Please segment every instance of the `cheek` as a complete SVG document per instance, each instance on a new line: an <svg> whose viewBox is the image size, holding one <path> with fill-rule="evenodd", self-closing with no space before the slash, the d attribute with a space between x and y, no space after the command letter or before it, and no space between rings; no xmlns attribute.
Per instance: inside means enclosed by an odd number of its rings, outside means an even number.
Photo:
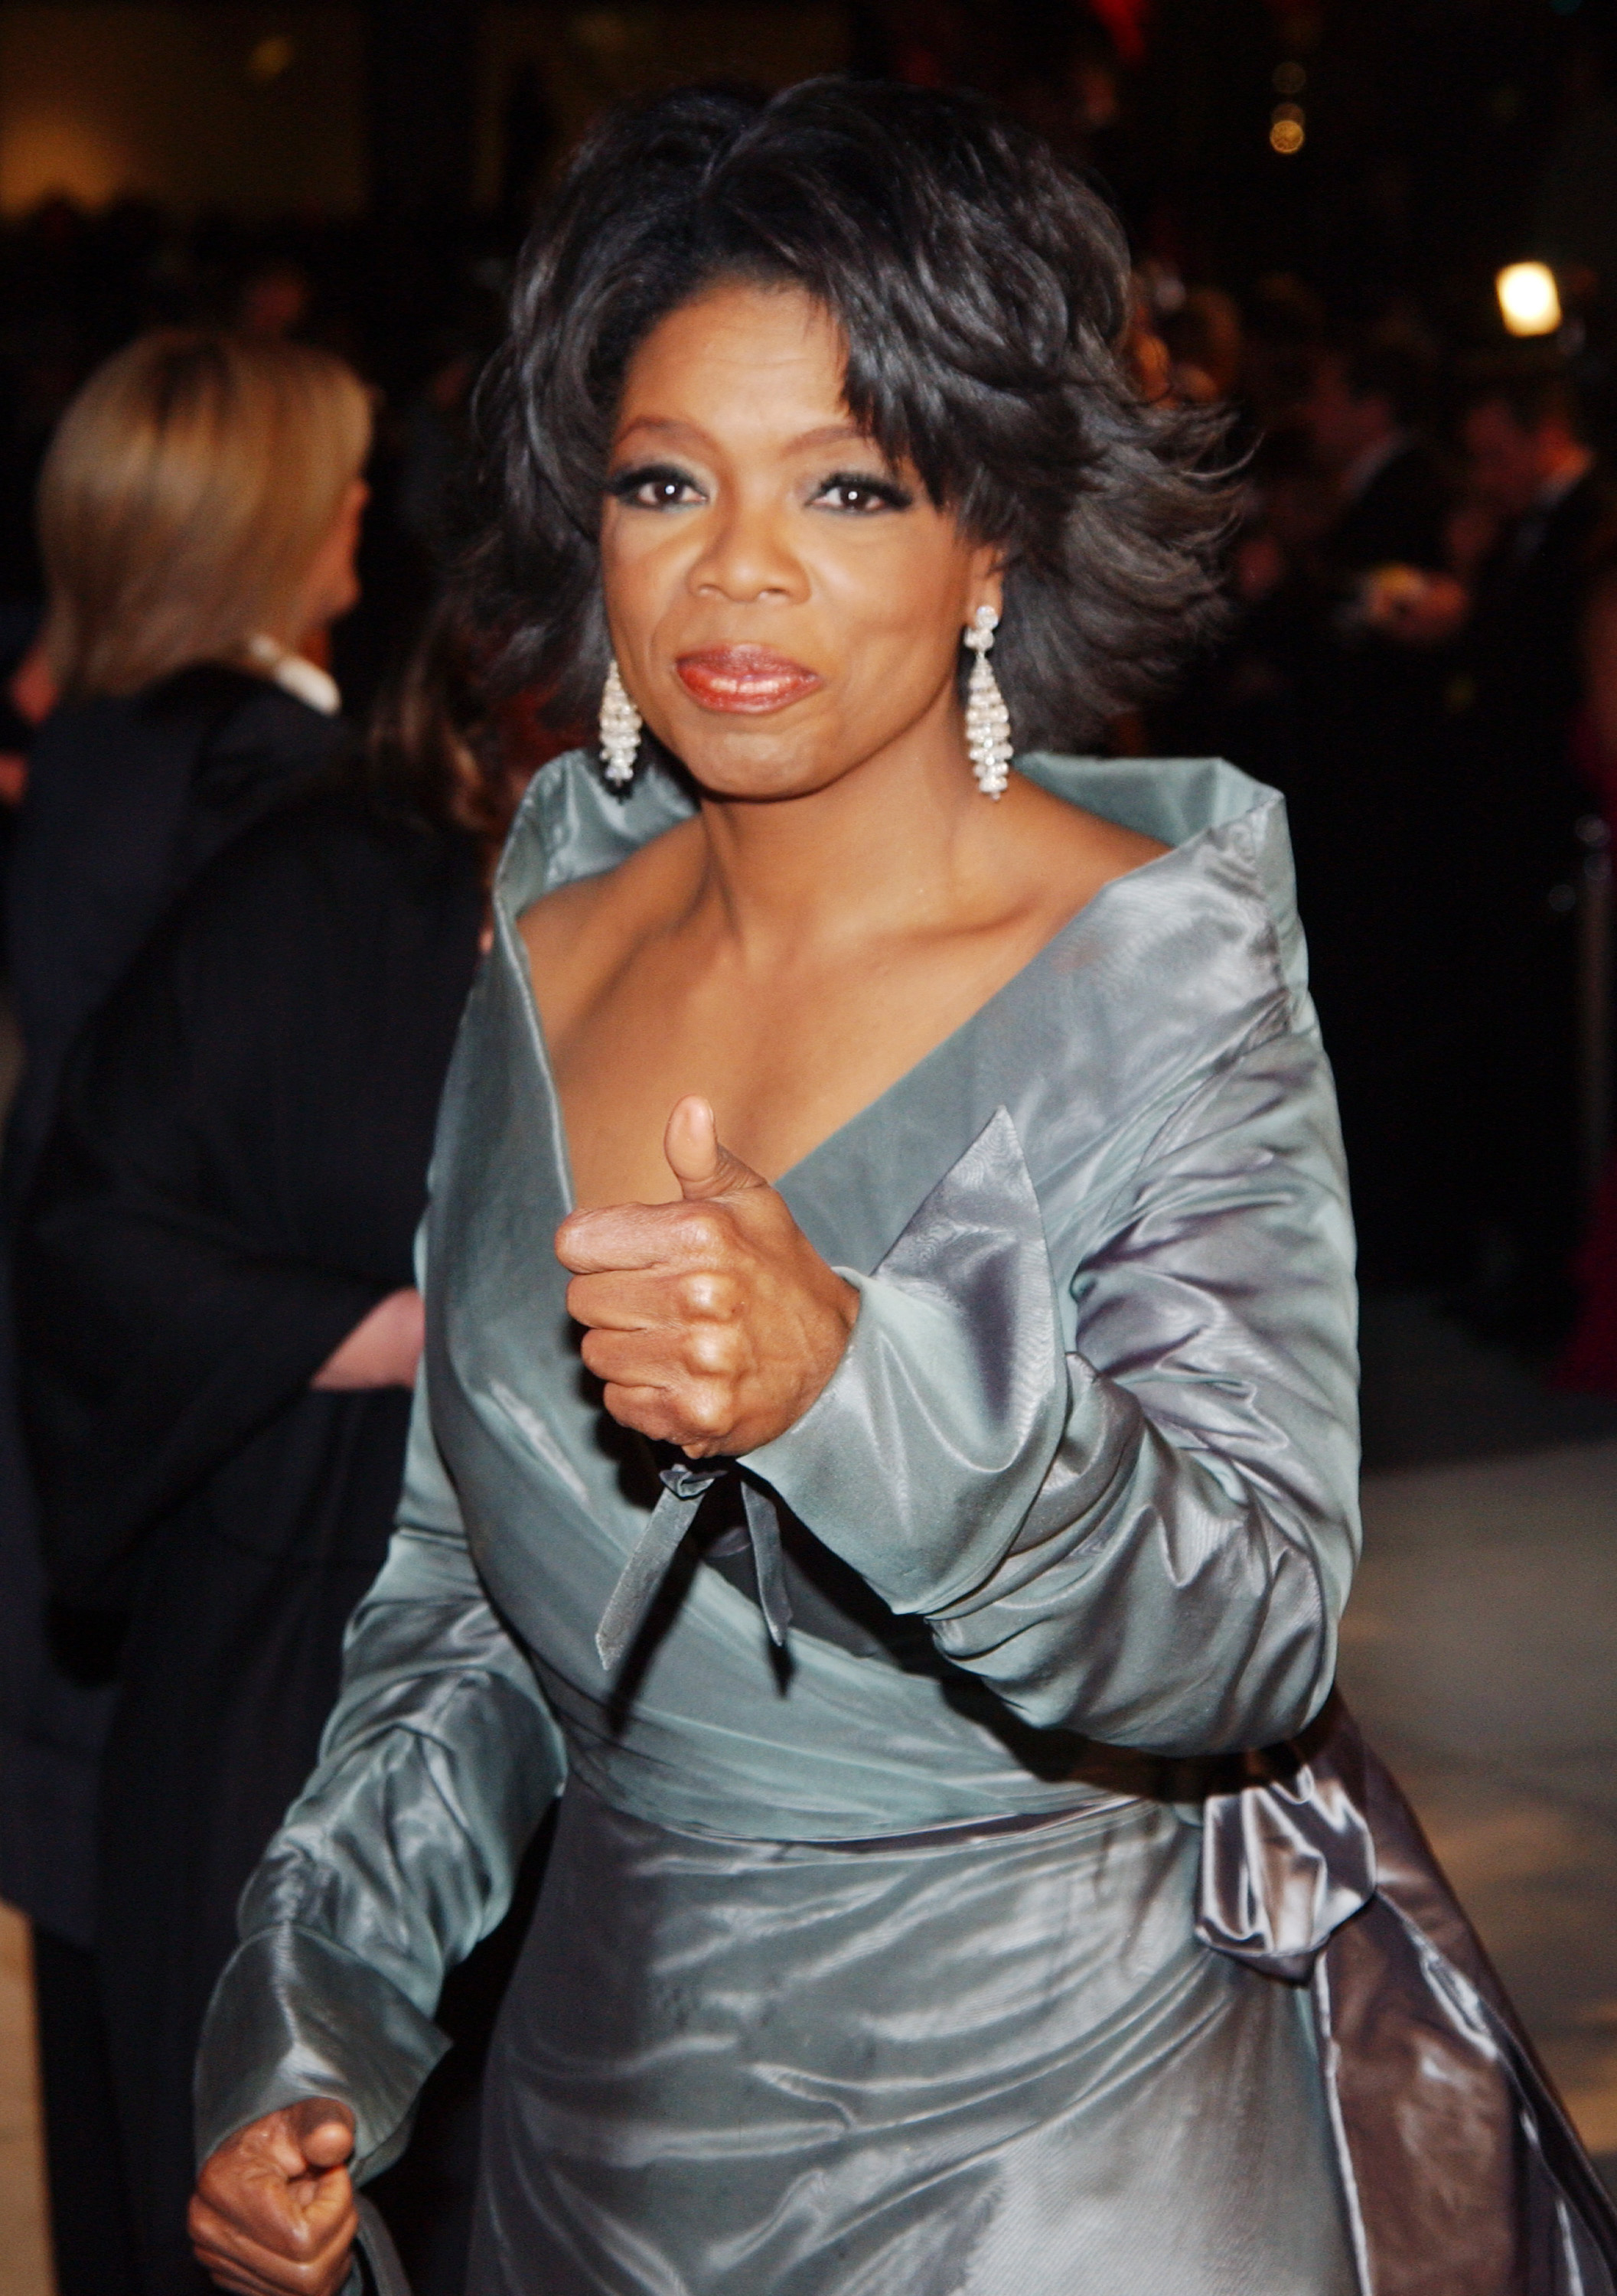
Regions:
<svg viewBox="0 0 1617 2296"><path fill-rule="evenodd" d="M674 564L673 537L647 525L636 529L612 531L610 526L602 533L601 577L605 605L617 651L625 660L641 659L647 652L657 624L678 585L678 570Z"/></svg>
<svg viewBox="0 0 1617 2296"><path fill-rule="evenodd" d="M900 688L906 691L934 687L941 676L953 668L965 618L966 572L945 542L918 541L907 537L901 545L828 554L821 560L817 586L828 620L833 623L847 675L866 689Z"/></svg>

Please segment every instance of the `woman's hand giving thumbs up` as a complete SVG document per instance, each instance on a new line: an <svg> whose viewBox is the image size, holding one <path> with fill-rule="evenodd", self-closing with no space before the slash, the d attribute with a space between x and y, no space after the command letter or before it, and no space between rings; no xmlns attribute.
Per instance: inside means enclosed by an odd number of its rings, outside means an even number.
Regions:
<svg viewBox="0 0 1617 2296"><path fill-rule="evenodd" d="M776 1191L718 1143L712 1107L702 1098L687 1095L674 1105L664 1137L664 1153L683 1193L677 1201L573 1213L556 1232L556 1255L573 1275L566 1296L570 1313L587 1328L581 1349L586 1365L604 1382L606 1408L618 1422L696 1456L744 1455L781 1434L806 1412L836 1369L857 1316L859 1295L812 1249Z"/></svg>

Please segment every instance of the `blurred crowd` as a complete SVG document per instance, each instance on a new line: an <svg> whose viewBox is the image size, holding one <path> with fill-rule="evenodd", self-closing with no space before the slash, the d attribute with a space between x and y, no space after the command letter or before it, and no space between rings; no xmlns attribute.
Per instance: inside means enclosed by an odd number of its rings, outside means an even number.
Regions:
<svg viewBox="0 0 1617 2296"><path fill-rule="evenodd" d="M1245 301L1148 274L1141 277L1134 355L1144 389L1231 409L1244 469L1242 519L1232 548L1229 624L1222 643L1127 741L1157 753L1223 753L1286 795L1314 988L1341 1095L1366 1283L1435 1288L1486 1332L1544 1350L1567 1340L1580 1294L1576 1253L1603 1165L1608 1112L1606 859L1613 791L1611 601L1617 585L1617 531L1600 439L1602 365L1552 338L1452 349L1406 310L1346 328L1294 279L1268 280ZM1588 1313L1561 1366L1564 1378L1611 1387L1617 1379L1595 1265L1607 1249L1601 1234L1584 1251Z"/></svg>
<svg viewBox="0 0 1617 2296"><path fill-rule="evenodd" d="M309 220L259 231L216 214L185 222L151 203L129 198L94 214L59 196L0 234L0 656L13 668L38 625L45 595L34 510L37 476L45 448L73 392L105 357L144 330L171 324L224 327L250 340L312 340L344 357L371 390L378 417L367 477L372 496L361 546L362 599L334 636L335 660L351 709L363 716L432 598L455 514L449 495L462 459L471 385L499 332L513 236L510 227L412 222L406 232L363 221Z"/></svg>
<svg viewBox="0 0 1617 2296"><path fill-rule="evenodd" d="M312 1756L336 1680L341 1625L387 1539L422 1332L408 1255L456 1013L476 963L497 845L530 775L588 729L551 724L539 695L492 696L448 581L465 519L472 387L499 329L511 224L411 231L311 223L266 235L129 201L92 217L58 199L0 234L0 760L8 988L26 1062L6 1140L0 1283L0 1893L31 1916L61 2296L175 2296L203 2287L185 2246L190 2055L243 1880ZM1286 795L1315 994L1340 1089L1366 1282L1424 1288L1574 1383L1617 1392L1617 1179L1606 1167L1611 1120L1609 834L1617 798L1617 519L1607 480L1612 394L1599 345L1572 326L1532 342L1463 342L1403 295L1344 314L1291 274L1228 286L1142 257L1126 354L1145 397L1224 412L1222 462L1240 473L1226 628L1175 692L1111 729L1120 751L1225 756ZM433 2091L394 2213L423 2296L456 2285L479 2054L505 1949L497 1938L444 2013L469 2038Z"/></svg>
<svg viewBox="0 0 1617 2296"><path fill-rule="evenodd" d="M1574 1256L1609 1099L1596 1009L1605 993L1589 912L1604 888L1603 811L1612 782L1605 599L1614 578L1604 458L1613 403L1605 357L1575 321L1546 340L1488 347L1446 337L1407 294L1347 322L1295 275L1269 275L1238 293L1149 257L1140 264L1130 357L1146 395L1226 410L1244 483L1227 639L1148 718L1114 729L1120 748L1220 753L1284 790L1289 802L1317 990L1344 1105L1367 1280L1440 1287L1488 1326L1544 1347L1566 1335L1575 1304ZM0 800L20 796L29 731L52 700L37 640L45 595L34 512L39 464L65 405L104 356L154 323L220 325L251 341L316 341L363 376L375 413L356 608L332 627L326 660L355 721L363 721L423 625L460 532L472 387L497 334L513 235L496 222L407 234L326 222L259 234L216 217L187 226L134 201L92 217L57 199L0 239ZM529 766L557 742L519 705L506 721ZM1595 1365L1582 1346L1568 1375Z"/></svg>

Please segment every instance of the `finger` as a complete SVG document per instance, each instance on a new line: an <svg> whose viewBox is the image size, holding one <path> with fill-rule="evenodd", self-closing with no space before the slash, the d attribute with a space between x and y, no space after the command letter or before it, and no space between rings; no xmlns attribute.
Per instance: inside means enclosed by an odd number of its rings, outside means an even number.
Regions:
<svg viewBox="0 0 1617 2296"><path fill-rule="evenodd" d="M637 1332L588 1330L580 1342L580 1354L587 1369L598 1379L633 1387L662 1387L670 1384L677 1373L674 1349L666 1338Z"/></svg>
<svg viewBox="0 0 1617 2296"><path fill-rule="evenodd" d="M724 1449L731 1416L726 1385L685 1382L677 1388L608 1383L602 1397L608 1414L620 1424L636 1431L653 1440L679 1445L690 1457L705 1456Z"/></svg>
<svg viewBox="0 0 1617 2296"><path fill-rule="evenodd" d="M646 1207L631 1205L570 1214L557 1229L554 1245L558 1259L571 1274L583 1275L650 1268L661 1265L668 1256L669 1240L662 1215L679 1207Z"/></svg>
<svg viewBox="0 0 1617 2296"><path fill-rule="evenodd" d="M234 2296L283 2296L283 2292L276 2290L260 2276L242 2265L235 2258L198 2240L193 2234L193 2252L197 2263L216 2284L234 2292Z"/></svg>
<svg viewBox="0 0 1617 2296"><path fill-rule="evenodd" d="M623 1206L570 1215L556 1231L555 1248L561 1263L575 1275L612 1275L691 1268L722 1257L735 1245L734 1214L728 1206L675 1201L654 1206Z"/></svg>
<svg viewBox="0 0 1617 2296"><path fill-rule="evenodd" d="M357 2234L357 2217L350 2195L332 2221L320 2226L317 2237L293 2242L272 2236L267 2240L224 2218L203 2202L193 2209L191 2235L194 2245L222 2259L234 2270L280 2287L298 2287L308 2282L317 2282L344 2259Z"/></svg>
<svg viewBox="0 0 1617 2296"><path fill-rule="evenodd" d="M195 2246L192 2252L198 2265L215 2284L232 2292L232 2296L338 2296L349 2278L352 2259L350 2251L345 2251L316 2269L281 2266L270 2278L246 2267L233 2258L219 2255Z"/></svg>
<svg viewBox="0 0 1617 2296"><path fill-rule="evenodd" d="M745 1368L749 1353L743 1334L731 1323L714 1321L626 1331L594 1328L587 1330L580 1343L580 1354L587 1367L598 1378L628 1386L672 1387L693 1379L733 1379Z"/></svg>
<svg viewBox="0 0 1617 2296"><path fill-rule="evenodd" d="M199 2267L215 2285L231 2292L229 2296L286 2296L286 2292L274 2287L256 2276L246 2273L227 2259L193 2246L193 2255Z"/></svg>
<svg viewBox="0 0 1617 2296"><path fill-rule="evenodd" d="M342 2109L324 2101L310 2101L291 2109L288 2115L291 2130L309 2166L321 2170L340 2165L350 2159L355 2144L355 2128L352 2117Z"/></svg>
<svg viewBox="0 0 1617 2296"><path fill-rule="evenodd" d="M296 2267L278 2267L275 2277L268 2277L243 2265L237 2258L193 2243L193 2253L198 2264L215 2284L233 2292L233 2296L317 2296L319 2282L307 2283L296 2276ZM346 2269L346 2260L340 2260L338 2269ZM330 2284L340 2288L341 2279L334 2279Z"/></svg>
<svg viewBox="0 0 1617 2296"><path fill-rule="evenodd" d="M719 1268L698 1267L575 1275L566 1292L567 1311L573 1320L590 1328L627 1332L666 1330L694 1321L718 1320L735 1316L741 1304L741 1288L735 1275Z"/></svg>
<svg viewBox="0 0 1617 2296"><path fill-rule="evenodd" d="M574 1275L566 1289L566 1310L572 1320L589 1328L619 1331L640 1331L669 1322L671 1304L665 1274L615 1271Z"/></svg>
<svg viewBox="0 0 1617 2296"><path fill-rule="evenodd" d="M260 2289L274 2296L337 2284L357 2230L357 2218L349 2193L342 2211L317 2239L287 2246L259 2239L226 2219L200 2196L193 2198L188 2227L193 2245L205 2269L256 2296Z"/></svg>
<svg viewBox="0 0 1617 2296"><path fill-rule="evenodd" d="M352 2180L341 2168L316 2169L300 2164L293 2176L270 2166L250 2166L243 2174L226 2179L203 2177L195 2201L236 2236L269 2254L300 2261L318 2254L353 2215Z"/></svg>
<svg viewBox="0 0 1617 2296"><path fill-rule="evenodd" d="M674 1105L665 1131L664 1154L686 1201L699 1201L748 1189L767 1187L769 1184L718 1142L713 1109L703 1097L686 1095Z"/></svg>
<svg viewBox="0 0 1617 2296"><path fill-rule="evenodd" d="M223 2221L242 2225L271 2242L285 2244L288 2253L300 2253L308 2239L302 2226L325 2189L348 2185L346 2177L308 2163L301 2146L284 2127L267 2128L255 2143L224 2147L203 2165L196 2188L198 2203L214 2210Z"/></svg>

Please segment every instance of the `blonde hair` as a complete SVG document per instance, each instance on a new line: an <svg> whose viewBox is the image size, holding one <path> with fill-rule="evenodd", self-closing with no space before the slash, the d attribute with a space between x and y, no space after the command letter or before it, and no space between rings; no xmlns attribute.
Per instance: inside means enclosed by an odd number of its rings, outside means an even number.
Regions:
<svg viewBox="0 0 1617 2296"><path fill-rule="evenodd" d="M372 415L364 386L342 360L311 346L178 330L147 334L111 357L87 381L66 411L45 462L38 496L39 532L49 591L45 647L63 694L129 693L196 661L240 661L255 635L291 643L299 593L368 454Z"/></svg>

